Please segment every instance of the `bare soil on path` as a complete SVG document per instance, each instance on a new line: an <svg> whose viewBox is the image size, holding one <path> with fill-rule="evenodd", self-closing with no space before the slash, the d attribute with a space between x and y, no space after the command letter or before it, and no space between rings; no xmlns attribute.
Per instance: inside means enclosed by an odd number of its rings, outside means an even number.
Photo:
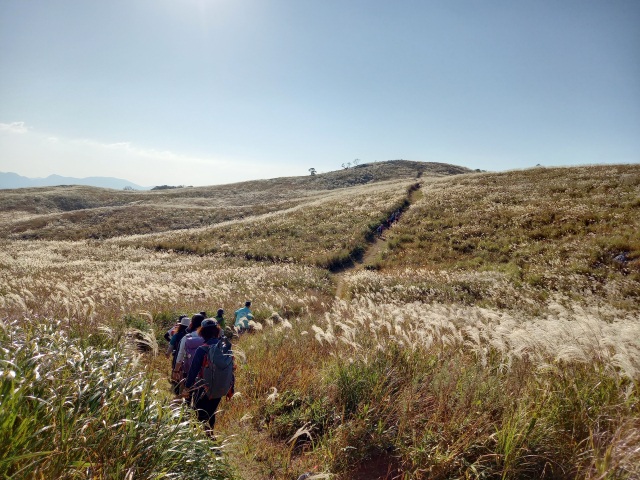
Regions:
<svg viewBox="0 0 640 480"><path fill-rule="evenodd" d="M296 478L308 468L303 460L287 457L287 452L283 452L280 444L276 442L271 442L266 433L253 431L249 432L236 432L234 441L230 443L228 453L238 475L247 480L260 480L266 478L282 478L282 475L293 475L289 478ZM376 235L374 239L367 247L361 258L348 267L334 275L336 283L336 291L335 296L340 299L348 298L348 283L345 276L354 271L358 271L375 265L387 247L389 239L393 238L393 230L405 211L423 195L418 185L407 194L408 205L400 211L393 225L386 229L380 237ZM354 480L385 480L395 476L395 466L384 456L373 460L364 466L360 465L347 474ZM260 440L256 442L252 441L251 435L260 435ZM222 430L226 434L224 420L220 420ZM251 458L255 461L246 462L246 458ZM261 451L255 450L259 444ZM245 428L252 429L247 425Z"/></svg>
<svg viewBox="0 0 640 480"><path fill-rule="evenodd" d="M349 273L361 270L365 268L374 266L387 246L388 239L393 236L393 230L397 222L401 220L402 216L416 201L422 197L421 184L418 187L410 191L407 197L408 205L399 215L393 225L386 229L381 236L375 236L374 241L370 244L360 260L353 263L353 265L335 274L336 282L336 291L335 296L341 299L345 299L347 292L347 283L344 277Z"/></svg>

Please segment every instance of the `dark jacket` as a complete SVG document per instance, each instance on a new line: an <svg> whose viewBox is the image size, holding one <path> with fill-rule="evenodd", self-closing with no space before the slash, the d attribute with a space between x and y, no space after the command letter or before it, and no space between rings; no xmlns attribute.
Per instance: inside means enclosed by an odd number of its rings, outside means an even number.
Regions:
<svg viewBox="0 0 640 480"><path fill-rule="evenodd" d="M205 355L207 355L210 346L217 344L219 340L218 338L212 338L207 340L203 345L197 348L192 361L187 377L186 383L185 385L187 389L193 387L196 382L197 377L202 367Z"/></svg>
<svg viewBox="0 0 640 480"><path fill-rule="evenodd" d="M176 364L176 359L182 338L187 334L186 329L178 332L171 337L170 344L173 348L172 353L172 369L174 369Z"/></svg>

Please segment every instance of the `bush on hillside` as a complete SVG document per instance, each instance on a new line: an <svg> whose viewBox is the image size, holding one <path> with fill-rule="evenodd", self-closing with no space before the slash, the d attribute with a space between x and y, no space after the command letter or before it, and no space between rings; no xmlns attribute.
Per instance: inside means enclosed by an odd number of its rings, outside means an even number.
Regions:
<svg viewBox="0 0 640 480"><path fill-rule="evenodd" d="M231 478L227 466L212 453L211 443L200 428L194 428L189 412L182 406L174 406L161 402L157 384L140 369L135 356L115 348L90 346L77 339L70 339L58 323L30 319L26 325L5 321L0 324L0 339L3 346L0 361L2 372L0 387L0 478L97 478L191 478L214 479Z"/></svg>

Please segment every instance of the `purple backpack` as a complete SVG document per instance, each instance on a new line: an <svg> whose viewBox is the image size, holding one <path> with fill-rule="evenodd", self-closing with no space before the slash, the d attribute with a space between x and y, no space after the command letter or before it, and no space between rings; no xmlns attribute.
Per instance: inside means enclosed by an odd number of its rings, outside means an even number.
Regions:
<svg viewBox="0 0 640 480"><path fill-rule="evenodd" d="M186 336L185 339L185 356L183 362L183 370L185 377L188 375L191 365L194 356L197 349L204 343L204 339L199 336Z"/></svg>

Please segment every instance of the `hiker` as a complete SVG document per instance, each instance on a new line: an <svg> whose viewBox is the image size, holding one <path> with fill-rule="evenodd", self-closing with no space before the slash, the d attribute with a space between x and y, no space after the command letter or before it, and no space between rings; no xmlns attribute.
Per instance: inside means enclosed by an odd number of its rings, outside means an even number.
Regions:
<svg viewBox="0 0 640 480"><path fill-rule="evenodd" d="M220 308L217 311L216 317L214 317L217 323L221 330L223 333L226 326L226 321L224 318L224 310Z"/></svg>
<svg viewBox="0 0 640 480"><path fill-rule="evenodd" d="M246 301L244 307L239 309L235 311L235 321L234 325L239 334L245 332L250 329L249 321L254 319L252 313L250 309L251 305L251 301Z"/></svg>
<svg viewBox="0 0 640 480"><path fill-rule="evenodd" d="M178 325L177 331L171 337L169 345L166 351L166 356L172 354L171 379L172 388L175 394L179 394L180 388L180 383L182 379L182 375L174 375L179 347L183 337L187 334L187 328L190 323L190 319L185 315L181 315L180 322L176 325Z"/></svg>
<svg viewBox="0 0 640 480"><path fill-rule="evenodd" d="M215 318L214 318L218 324L221 330L221 335L224 336L232 336L232 332L227 332L226 320L224 317L224 310L221 308L217 310L217 313Z"/></svg>
<svg viewBox="0 0 640 480"><path fill-rule="evenodd" d="M181 316L179 321L174 328L169 331L172 332L167 349L166 348L165 354L167 357L173 353L172 368L175 367L176 358L180 345L181 340L187 333L187 329L190 324L190 319L186 316Z"/></svg>
<svg viewBox="0 0 640 480"><path fill-rule="evenodd" d="M197 333L203 338L204 342L196 351L191 364L186 381L186 386L192 399L192 406L196 410L199 421L208 423L210 429L209 434L213 431L215 424L215 414L222 396L215 398L209 398L201 373L205 361L205 357L209 355L209 349L213 347L220 341L219 337L221 332L219 327L215 319L207 318L202 323Z"/></svg>
<svg viewBox="0 0 640 480"><path fill-rule="evenodd" d="M180 382L185 378L189 370L196 349L203 343L203 339L198 334L198 330L204 319L201 314L195 314L191 319L187 332L188 332L181 340L176 358L176 362L172 374L172 379L176 379Z"/></svg>
<svg viewBox="0 0 640 480"><path fill-rule="evenodd" d="M201 323L206 317L206 316L202 314L202 312L194 314L191 318L191 323L196 322L196 326L192 328L190 324L188 329L188 333L192 333L197 331L197 327L198 329Z"/></svg>
<svg viewBox="0 0 640 480"><path fill-rule="evenodd" d="M170 329L165 332L164 337L167 342L170 342L172 337L177 331L183 318L189 318L185 315L181 314L178 319L176 323Z"/></svg>

